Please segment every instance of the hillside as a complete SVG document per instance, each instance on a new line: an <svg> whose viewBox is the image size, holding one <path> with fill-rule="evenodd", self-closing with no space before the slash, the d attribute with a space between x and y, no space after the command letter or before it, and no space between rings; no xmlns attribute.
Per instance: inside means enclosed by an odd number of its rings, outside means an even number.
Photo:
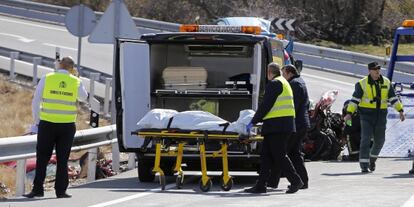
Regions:
<svg viewBox="0 0 414 207"><path fill-rule="evenodd" d="M301 41L325 40L343 44L373 44L377 45L382 44L390 40L394 29L401 24L404 19L414 19L414 1L410 0L323 0L311 1L289 0L268 0L246 1L230 0L226 1L206 0L125 0L131 14L138 17L181 23L193 23L197 21L202 24L213 24L215 19L228 16L252 16L263 17L267 19L272 19L276 17L285 18L293 18L297 20L297 30L294 35ZM95 10L102 11L108 6L109 0L83 0L82 2ZM35 0L35 1L60 5L69 7L78 4L79 0Z"/></svg>

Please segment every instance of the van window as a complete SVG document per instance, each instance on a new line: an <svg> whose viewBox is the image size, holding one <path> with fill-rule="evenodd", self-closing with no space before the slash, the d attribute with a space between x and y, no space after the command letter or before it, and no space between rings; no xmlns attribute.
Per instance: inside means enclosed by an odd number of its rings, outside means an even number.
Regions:
<svg viewBox="0 0 414 207"><path fill-rule="evenodd" d="M275 39L270 39L272 55L273 59L272 61L276 63L281 66L285 65L284 64L284 54L283 50L284 50L282 42Z"/></svg>

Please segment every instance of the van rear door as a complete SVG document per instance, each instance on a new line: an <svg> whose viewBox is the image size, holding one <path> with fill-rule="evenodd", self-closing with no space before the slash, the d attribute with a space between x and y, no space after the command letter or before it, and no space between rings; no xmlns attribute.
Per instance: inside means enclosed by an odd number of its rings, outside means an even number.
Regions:
<svg viewBox="0 0 414 207"><path fill-rule="evenodd" d="M116 80L115 81L116 119L118 143L121 151L128 151L133 152L138 150L142 144L143 140L130 133L137 129L136 123L150 110L150 75L149 50L149 46L146 42L129 40L119 40L118 42L117 49L115 75Z"/></svg>

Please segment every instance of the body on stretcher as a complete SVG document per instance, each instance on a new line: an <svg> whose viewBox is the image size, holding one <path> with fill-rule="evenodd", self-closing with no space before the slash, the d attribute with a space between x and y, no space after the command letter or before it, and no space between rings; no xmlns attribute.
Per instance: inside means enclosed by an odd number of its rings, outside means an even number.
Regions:
<svg viewBox="0 0 414 207"><path fill-rule="evenodd" d="M240 135L234 132L216 131L194 130L168 129L141 129L131 133L146 140L141 148L145 150L146 146L151 140L155 146L155 157L153 173L158 173L162 190L164 190L166 186L164 172L160 167L161 157L170 156L176 156L176 161L174 170L177 174L176 182L177 188L181 189L184 181L184 173L181 167L184 150L184 146L191 142L197 143L200 159L202 177L200 181L200 188L204 193L210 190L212 186L211 178L207 174L207 158L222 158L222 178L221 187L224 191L228 191L232 188L233 180L229 174L228 161L228 148L229 144L234 143L244 144L246 147L244 153L250 153L250 144L262 140L262 136L256 135L249 136L247 135ZM217 141L220 145L220 149L213 151L206 151L206 141Z"/></svg>

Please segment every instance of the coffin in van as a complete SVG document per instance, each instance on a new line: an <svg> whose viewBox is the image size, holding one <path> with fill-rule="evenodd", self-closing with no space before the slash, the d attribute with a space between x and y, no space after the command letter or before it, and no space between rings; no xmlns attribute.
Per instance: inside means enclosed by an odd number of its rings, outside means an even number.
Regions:
<svg viewBox="0 0 414 207"><path fill-rule="evenodd" d="M177 89L181 90L192 89L205 89L207 84L207 72L205 68L201 67L168 67L163 70L162 75L163 81L163 85L165 89Z"/></svg>

